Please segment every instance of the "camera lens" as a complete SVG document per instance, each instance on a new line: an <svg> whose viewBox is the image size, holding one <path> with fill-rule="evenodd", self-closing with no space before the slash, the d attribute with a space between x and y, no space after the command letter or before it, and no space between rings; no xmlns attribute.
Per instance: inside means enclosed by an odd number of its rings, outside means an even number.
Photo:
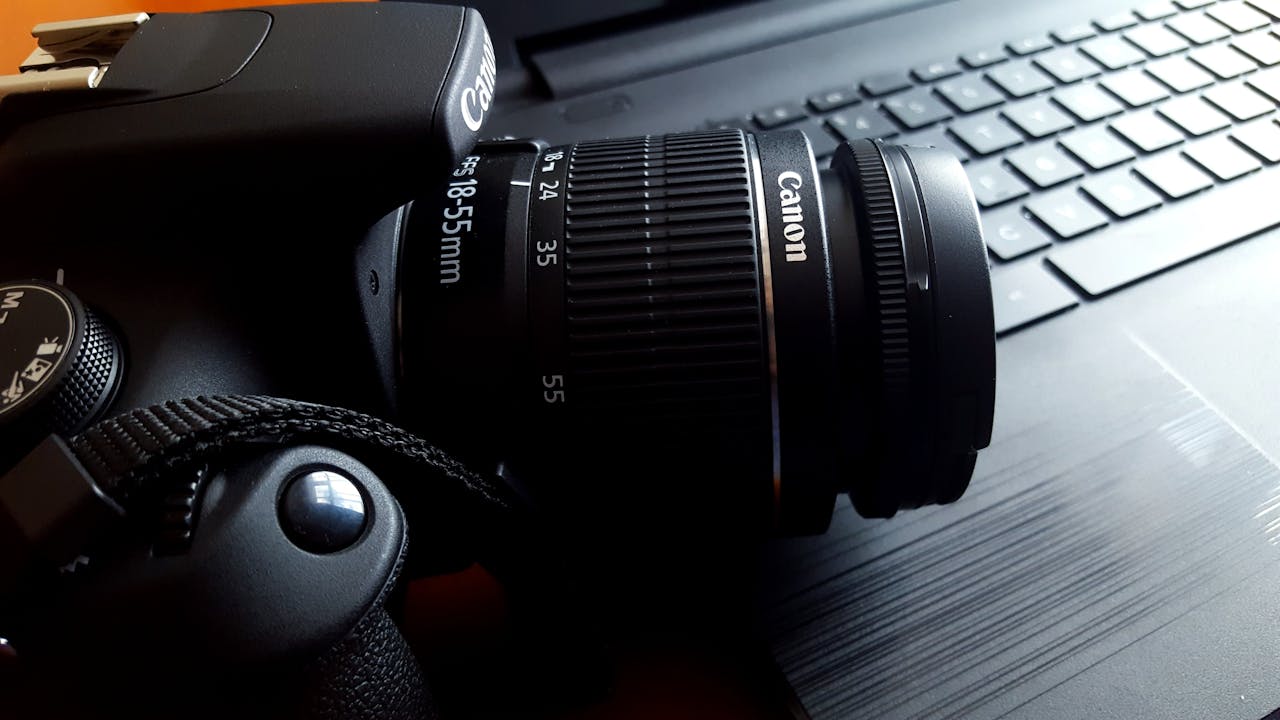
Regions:
<svg viewBox="0 0 1280 720"><path fill-rule="evenodd" d="M819 532L827 526L836 494L847 491L860 514L884 517L904 508L956 500L967 486L978 450L989 443L994 399L994 333L988 271L974 199L958 161L941 151L861 140L844 144L821 171L802 132L711 131L588 142L549 148L529 140L481 143L434 195L414 202L400 243L399 318L401 405L407 422L472 462L497 464L552 485L629 501L643 497L673 513L731 513L743 522L789 533Z"/></svg>

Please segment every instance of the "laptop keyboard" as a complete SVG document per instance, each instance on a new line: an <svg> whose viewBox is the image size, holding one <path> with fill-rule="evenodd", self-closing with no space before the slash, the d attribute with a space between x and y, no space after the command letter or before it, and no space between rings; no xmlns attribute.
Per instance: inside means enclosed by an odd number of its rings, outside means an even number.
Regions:
<svg viewBox="0 0 1280 720"><path fill-rule="evenodd" d="M1154 0L1134 9L939 60L896 73L878 75L710 125L754 130L799 129L805 132L820 159L830 156L842 139L877 137L896 143L933 146L952 152L964 162L980 209L991 261L997 332L1002 336L1249 236L1280 224L1280 151L1280 0Z"/></svg>

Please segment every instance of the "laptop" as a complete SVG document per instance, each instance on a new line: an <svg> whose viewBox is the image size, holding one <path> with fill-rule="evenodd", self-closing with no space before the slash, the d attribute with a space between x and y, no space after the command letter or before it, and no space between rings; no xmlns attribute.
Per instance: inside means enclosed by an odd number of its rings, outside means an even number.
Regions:
<svg viewBox="0 0 1280 720"><path fill-rule="evenodd" d="M1026 0L868 0L682 4L647 1L546 5L478 1L492 29L499 62L499 112L490 130L559 142L718 127L803 129L818 155L829 156L841 139L859 137L942 147L960 156L972 181L987 237L999 339L995 434L963 499L952 505L911 511L889 520L862 520L842 501L825 536L777 541L767 556L764 624L771 652L808 718L1262 718L1280 707L1280 233L1280 1L1196 0L1033 2Z"/></svg>

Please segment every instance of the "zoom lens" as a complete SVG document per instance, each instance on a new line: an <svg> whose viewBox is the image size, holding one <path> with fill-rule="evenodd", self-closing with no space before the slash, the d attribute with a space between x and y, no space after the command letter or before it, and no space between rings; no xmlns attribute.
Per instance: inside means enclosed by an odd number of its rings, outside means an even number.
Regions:
<svg viewBox="0 0 1280 720"><path fill-rule="evenodd" d="M803 133L718 131L590 142L549 148L530 141L483 142L434 196L413 204L400 249L399 308L402 400L407 422L471 461L539 479L564 495L621 498L680 514L730 513L745 523L797 534L825 530L836 494L846 491L863 516L890 516L900 508L957 500L967 486L978 450L988 445L994 404L994 333L988 272L974 198L958 161L937 150L858 141L844 144L821 172Z"/></svg>

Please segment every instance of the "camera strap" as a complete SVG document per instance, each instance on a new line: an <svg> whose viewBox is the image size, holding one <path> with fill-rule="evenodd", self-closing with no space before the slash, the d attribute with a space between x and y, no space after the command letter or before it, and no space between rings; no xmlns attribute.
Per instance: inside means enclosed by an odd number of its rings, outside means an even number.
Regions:
<svg viewBox="0 0 1280 720"><path fill-rule="evenodd" d="M0 597L20 586L31 572L46 576L60 567L65 573L128 527L154 533L155 522L162 517L190 530L197 514L198 479L202 471L254 450L302 444L325 445L353 455L376 471L413 519L415 506L436 506L450 517L451 541L505 581L541 574L540 584L563 571L545 566L551 556L545 535L520 497L500 482L471 471L447 453L389 422L346 409L264 396L218 396L173 400L101 421L67 440L51 435L0 479L0 540L8 550L0 560Z"/></svg>

